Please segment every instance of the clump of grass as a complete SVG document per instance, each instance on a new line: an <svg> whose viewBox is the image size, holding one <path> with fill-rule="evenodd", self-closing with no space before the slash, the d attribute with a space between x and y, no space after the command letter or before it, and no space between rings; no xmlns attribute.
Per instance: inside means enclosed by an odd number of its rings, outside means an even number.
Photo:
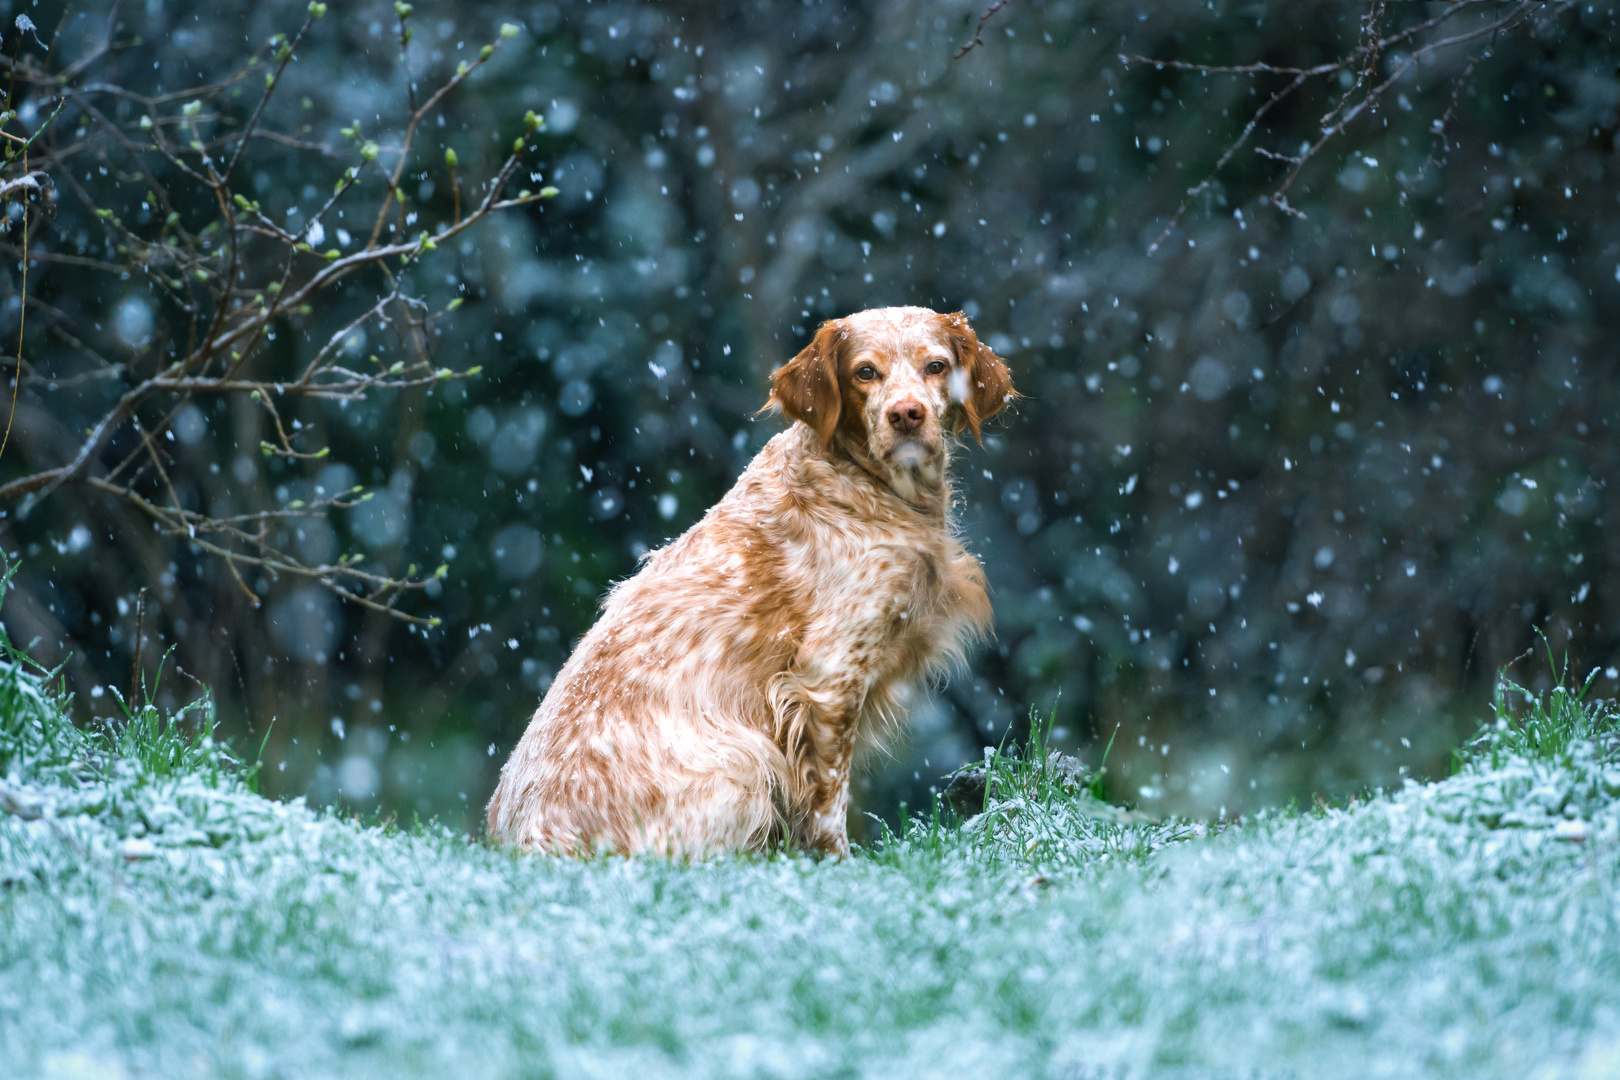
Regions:
<svg viewBox="0 0 1620 1080"><path fill-rule="evenodd" d="M986 758L986 810L1001 800L1021 799L1038 804L1078 800L1108 806L1099 792L1107 774L1106 763L1115 738L1112 734L1104 748L1097 769L1089 769L1078 755L1065 754L1050 747L1050 734L1056 718L1056 706L1043 718L1032 708L1030 714L1030 735L1023 747L1011 753L1005 752L1005 743Z"/></svg>
<svg viewBox="0 0 1620 1080"><path fill-rule="evenodd" d="M83 738L68 720L47 677L55 673L43 674L29 670L28 664L0 631L0 776L23 780L35 777L59 779L82 763Z"/></svg>
<svg viewBox="0 0 1620 1080"><path fill-rule="evenodd" d="M948 802L936 794L929 813L910 817L896 836L885 827L873 852L881 857L905 853L931 855L965 851L988 867L1014 866L1035 871L1149 857L1168 843L1208 833L1202 824L1178 821L1158 821L1136 810L1111 804L1099 796L1106 774L1106 761L1114 739L1110 738L1095 769L1081 758L1052 749L1049 738L1056 712L1043 717L1031 710L1030 736L1022 746L1004 744L987 752L985 761L959 769L952 777L970 776L983 784L983 811L963 819Z"/></svg>
<svg viewBox="0 0 1620 1080"><path fill-rule="evenodd" d="M68 718L65 693L60 685L58 672L42 669L12 643L4 629L0 627L0 780L65 782L87 767L88 742ZM2 597L15 571L13 566L0 575L0 595Z"/></svg>
<svg viewBox="0 0 1620 1080"><path fill-rule="evenodd" d="M154 701L162 680L162 665L152 686L141 686L143 701L136 705L116 695L124 717L96 733L100 751L113 761L120 762L148 779L171 779L186 776L199 777L206 785L215 787L240 780L251 786L258 766L248 767L227 743L216 740L217 718L213 698L210 692L166 715Z"/></svg>
<svg viewBox="0 0 1620 1080"><path fill-rule="evenodd" d="M161 684L163 665L151 686L141 685L141 702L127 701L113 689L123 717L98 728L83 732L73 724L70 711L71 699L61 684L58 671L41 668L0 629L0 780L72 785L121 772L144 781L195 777L213 788L239 782L253 788L258 765L247 766L229 745L216 739L217 720L212 695L208 693L168 714L154 702ZM0 575L1 596L15 571L14 566Z"/></svg>
<svg viewBox="0 0 1620 1080"><path fill-rule="evenodd" d="M1493 719L1483 726L1472 740L1454 755L1454 764L1460 769L1475 761L1488 762L1490 768L1500 768L1511 759L1564 763L1579 750L1594 751L1603 756L1613 756L1620 745L1620 710L1614 701L1589 697L1600 670L1595 669L1577 686L1565 658L1562 665L1556 663L1549 646L1547 660L1557 679L1545 695L1538 695L1508 678L1505 670L1499 674L1493 694Z"/></svg>

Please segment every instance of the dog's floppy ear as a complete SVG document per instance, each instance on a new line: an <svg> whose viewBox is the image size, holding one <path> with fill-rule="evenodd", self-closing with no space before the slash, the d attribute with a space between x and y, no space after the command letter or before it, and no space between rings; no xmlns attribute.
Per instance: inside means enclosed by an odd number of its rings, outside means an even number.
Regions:
<svg viewBox="0 0 1620 1080"><path fill-rule="evenodd" d="M956 424L958 432L964 425L981 444L980 425L1018 396L1013 389L1009 370L1004 361L977 338L963 312L941 316L959 363L949 382L952 400L959 408Z"/></svg>
<svg viewBox="0 0 1620 1080"><path fill-rule="evenodd" d="M763 411L778 407L791 419L803 422L817 434L824 446L830 445L840 417L842 396L838 378L839 351L844 335L843 320L831 320L822 325L811 342L794 359L774 371L771 376L771 395Z"/></svg>

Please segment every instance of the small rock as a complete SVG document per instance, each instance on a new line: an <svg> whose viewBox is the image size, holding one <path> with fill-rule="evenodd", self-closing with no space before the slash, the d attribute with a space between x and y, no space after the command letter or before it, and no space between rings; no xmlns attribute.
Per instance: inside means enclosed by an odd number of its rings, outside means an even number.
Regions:
<svg viewBox="0 0 1620 1080"><path fill-rule="evenodd" d="M983 812L985 805L987 773L985 767L981 765L959 771L953 775L944 793L947 802L961 819L966 820Z"/></svg>
<svg viewBox="0 0 1620 1080"><path fill-rule="evenodd" d="M1553 838L1572 842L1583 842L1589 837L1590 829L1586 822L1577 819L1573 820L1562 820L1556 823L1552 831Z"/></svg>
<svg viewBox="0 0 1620 1080"><path fill-rule="evenodd" d="M1325 1011L1330 1021L1337 1026L1349 1028L1360 1028L1366 1025L1371 1011L1369 1002L1364 994L1354 989L1349 989L1343 993L1335 996L1326 1003Z"/></svg>
<svg viewBox="0 0 1620 1080"><path fill-rule="evenodd" d="M1094 778L1080 758L1057 751L1051 751L1047 758L1047 767L1052 780L1065 790L1072 793L1089 788Z"/></svg>
<svg viewBox="0 0 1620 1080"><path fill-rule="evenodd" d="M0 810L26 820L35 820L42 816L43 811L42 802L39 798L28 793L0 784Z"/></svg>
<svg viewBox="0 0 1620 1080"><path fill-rule="evenodd" d="M157 853L156 845L149 839L133 837L120 842L119 849L120 854L126 861L131 862L155 857Z"/></svg>

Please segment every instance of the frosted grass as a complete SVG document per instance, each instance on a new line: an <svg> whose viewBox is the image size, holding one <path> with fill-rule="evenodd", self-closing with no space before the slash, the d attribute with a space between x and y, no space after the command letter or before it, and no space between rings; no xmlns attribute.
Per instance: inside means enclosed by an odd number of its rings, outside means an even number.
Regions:
<svg viewBox="0 0 1620 1080"><path fill-rule="evenodd" d="M1568 739L1525 744L1512 701L1451 778L1308 813L1272 812L1223 829L1188 823L1135 824L1042 776L1037 766L1003 761L991 810L963 827L928 819L840 863L782 855L680 867L653 860L568 861L505 855L435 826L400 831L260 798L237 762L208 739L206 715L177 725L146 711L117 739L80 734L63 721L50 694L13 659L0 680L0 1075L23 1077L1115 1077L1620 1076L1620 768L1612 711L1577 701L1586 725Z"/></svg>

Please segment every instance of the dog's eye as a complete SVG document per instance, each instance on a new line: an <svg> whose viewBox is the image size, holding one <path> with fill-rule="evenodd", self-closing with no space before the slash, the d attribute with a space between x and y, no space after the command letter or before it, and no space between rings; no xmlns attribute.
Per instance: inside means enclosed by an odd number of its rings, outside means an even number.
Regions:
<svg viewBox="0 0 1620 1080"><path fill-rule="evenodd" d="M942 374L946 369L947 365L943 361L935 360L926 365L925 374L934 375Z"/></svg>
<svg viewBox="0 0 1620 1080"><path fill-rule="evenodd" d="M870 381L878 378L878 373L875 367L869 364L863 364L856 369L854 373L856 379L863 381Z"/></svg>

